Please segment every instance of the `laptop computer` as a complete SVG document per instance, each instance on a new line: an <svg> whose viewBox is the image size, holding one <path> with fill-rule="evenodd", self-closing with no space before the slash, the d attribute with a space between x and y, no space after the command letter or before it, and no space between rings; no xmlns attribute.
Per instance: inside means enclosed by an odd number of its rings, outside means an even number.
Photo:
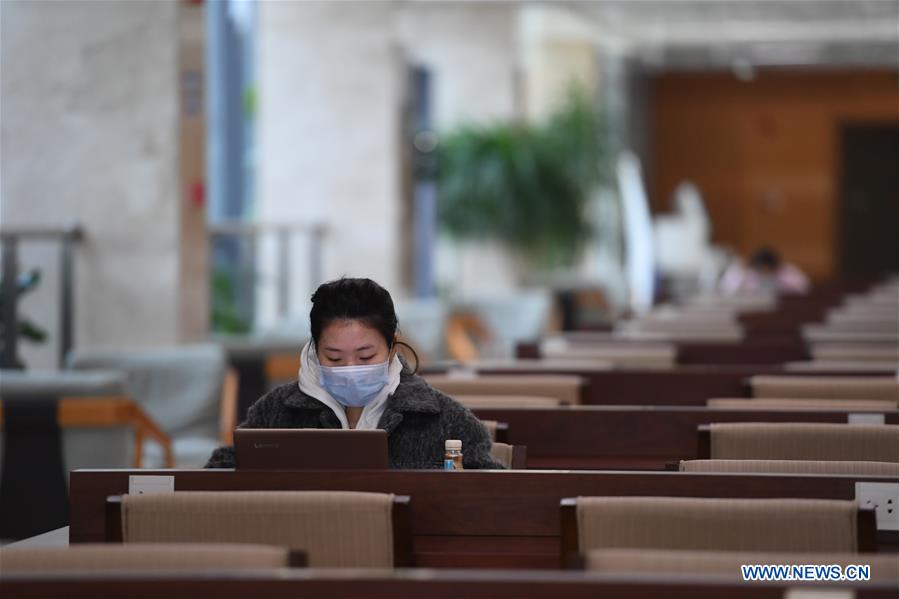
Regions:
<svg viewBox="0 0 899 599"><path fill-rule="evenodd" d="M239 470L321 470L344 469L389 469L387 433L383 430L307 429L238 429L234 431L235 467Z"/></svg>

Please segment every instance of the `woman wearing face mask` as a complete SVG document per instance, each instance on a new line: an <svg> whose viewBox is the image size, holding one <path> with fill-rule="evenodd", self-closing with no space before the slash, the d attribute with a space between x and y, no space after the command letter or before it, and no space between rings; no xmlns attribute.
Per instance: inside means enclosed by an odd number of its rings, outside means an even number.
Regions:
<svg viewBox="0 0 899 599"><path fill-rule="evenodd" d="M390 294L373 280L344 278L321 285L313 295L310 315L312 340L302 348L298 381L277 387L254 403L249 409L241 428L319 428L382 429L387 430L391 468L400 469L442 468L445 439L462 440L465 468L503 468L490 455L491 442L485 428L469 410L433 388L411 371L396 353L397 319ZM229 468L234 466L233 447L222 447L215 451L206 465L210 468Z"/></svg>

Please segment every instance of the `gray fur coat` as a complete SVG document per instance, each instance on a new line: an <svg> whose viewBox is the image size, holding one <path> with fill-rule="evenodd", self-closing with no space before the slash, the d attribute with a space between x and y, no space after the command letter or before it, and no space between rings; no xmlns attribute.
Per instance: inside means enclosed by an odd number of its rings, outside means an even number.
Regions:
<svg viewBox="0 0 899 599"><path fill-rule="evenodd" d="M392 469L438 469L443 467L444 443L448 438L462 440L463 464L466 469L500 469L504 467L490 456L491 442L486 429L470 411L446 395L432 388L421 378L404 369L397 389L388 399L378 427L387 431L390 463ZM240 428L341 428L340 422L332 410L316 399L300 391L297 380L277 387L256 401L248 410L246 420L240 424ZM234 448L229 446L216 449L206 465L207 468L234 468Z"/></svg>

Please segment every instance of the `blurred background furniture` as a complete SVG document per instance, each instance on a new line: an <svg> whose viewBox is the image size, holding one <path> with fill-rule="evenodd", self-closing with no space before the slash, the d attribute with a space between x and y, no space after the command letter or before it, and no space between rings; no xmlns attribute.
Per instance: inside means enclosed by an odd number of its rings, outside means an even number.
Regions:
<svg viewBox="0 0 899 599"><path fill-rule="evenodd" d="M237 389L236 375L228 369L225 351L214 343L197 345L146 349L128 348L95 349L79 348L70 353L68 364L73 371L112 370L122 371L128 393L171 439L177 467L202 467L214 449L223 443L230 442L230 434L235 424ZM145 447L143 465L147 467L162 467L164 460L158 448L149 445Z"/></svg>
<svg viewBox="0 0 899 599"><path fill-rule="evenodd" d="M154 447L164 466L173 467L171 440L129 396L124 375L113 371L69 372L15 371L0 371L0 518L0 538L22 538L63 526L67 523L68 503L67 494L68 472L81 468L117 468L140 467L144 447Z"/></svg>

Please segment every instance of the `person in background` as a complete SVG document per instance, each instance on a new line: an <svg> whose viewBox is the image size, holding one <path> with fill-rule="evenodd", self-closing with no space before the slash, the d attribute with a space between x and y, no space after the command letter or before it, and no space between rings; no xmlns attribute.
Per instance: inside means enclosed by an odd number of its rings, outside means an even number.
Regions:
<svg viewBox="0 0 899 599"><path fill-rule="evenodd" d="M740 260L735 261L726 269L719 283L720 290L726 293L754 292L803 293L808 291L810 284L807 276L797 266L782 261L776 251L768 247L761 247L753 253L747 265Z"/></svg>
<svg viewBox="0 0 899 599"><path fill-rule="evenodd" d="M398 322L391 295L373 280L362 278L343 278L321 285L313 295L310 315L311 339L301 350L299 380L275 388L255 402L249 409L241 428L279 428L382 429L387 430L390 466L396 469L435 469L443 467L444 444L447 439L462 440L463 464L466 469L499 469L503 467L490 456L491 441L485 427L468 409L430 386L413 372L396 352ZM234 468L233 446L217 448L207 463L206 468Z"/></svg>

